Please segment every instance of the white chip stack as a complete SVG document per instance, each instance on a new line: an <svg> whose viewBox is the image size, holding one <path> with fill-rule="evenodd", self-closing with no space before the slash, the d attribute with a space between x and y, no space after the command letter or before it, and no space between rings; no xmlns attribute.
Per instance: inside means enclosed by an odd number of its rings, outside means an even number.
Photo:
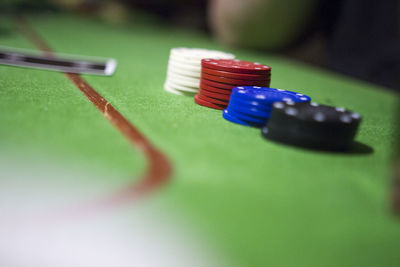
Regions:
<svg viewBox="0 0 400 267"><path fill-rule="evenodd" d="M169 92L180 95L187 95L185 94L193 95L198 92L200 84L201 64L201 60L205 58L222 59L233 59L236 57L232 54L220 51L194 48L182 48L175 48L171 49L168 65L166 81L165 80L164 89Z"/></svg>

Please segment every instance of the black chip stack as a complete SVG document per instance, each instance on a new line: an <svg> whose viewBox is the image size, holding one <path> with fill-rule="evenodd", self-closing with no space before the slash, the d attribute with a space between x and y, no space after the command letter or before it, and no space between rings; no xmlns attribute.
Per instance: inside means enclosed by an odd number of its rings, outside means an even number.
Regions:
<svg viewBox="0 0 400 267"><path fill-rule="evenodd" d="M317 104L315 103L277 102L274 103L270 118L267 125L262 130L263 136L270 140L310 148L328 150L350 150L359 125L361 121L361 116L357 113L341 108Z"/></svg>

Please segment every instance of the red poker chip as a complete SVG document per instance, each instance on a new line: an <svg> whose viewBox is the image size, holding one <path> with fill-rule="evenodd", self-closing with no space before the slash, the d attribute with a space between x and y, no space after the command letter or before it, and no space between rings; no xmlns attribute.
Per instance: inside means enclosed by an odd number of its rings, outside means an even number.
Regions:
<svg viewBox="0 0 400 267"><path fill-rule="evenodd" d="M226 84L218 82L211 81L206 79L202 79L201 77L200 81L201 83L211 86L227 90L231 90L235 87L237 87L234 85Z"/></svg>
<svg viewBox="0 0 400 267"><path fill-rule="evenodd" d="M241 80L229 78L227 78L211 75L205 73L201 73L201 77L204 79L210 80L212 81L219 82L236 86L258 86L267 87L268 84L269 86L270 81L268 80L270 79L262 81L252 80Z"/></svg>
<svg viewBox="0 0 400 267"><path fill-rule="evenodd" d="M198 96L198 97L203 100L208 102L212 102L211 103L227 107L229 103L229 101L221 100L209 97L201 93L200 93L196 95Z"/></svg>
<svg viewBox="0 0 400 267"><path fill-rule="evenodd" d="M234 59L202 59L201 63L203 67L217 70L237 73L252 74L269 74L271 70L271 67L259 63L243 61Z"/></svg>
<svg viewBox="0 0 400 267"><path fill-rule="evenodd" d="M207 101L205 101L199 98L198 95L195 95L194 98L195 103L196 103L203 106L211 108L216 109L222 110L226 108L223 106L217 105Z"/></svg>
<svg viewBox="0 0 400 267"><path fill-rule="evenodd" d="M202 67L201 71L208 74L221 77L236 79L249 80L270 80L270 73L268 74L250 74L236 73L224 71L221 71L213 69Z"/></svg>
<svg viewBox="0 0 400 267"><path fill-rule="evenodd" d="M230 97L230 95L221 94L208 91L201 88L200 87L199 92L200 94L213 98L220 100L222 100L229 101Z"/></svg>
<svg viewBox="0 0 400 267"><path fill-rule="evenodd" d="M219 88L207 85L208 84L200 83L200 87L208 91L214 92L217 93L230 95L232 92L232 90L224 89Z"/></svg>

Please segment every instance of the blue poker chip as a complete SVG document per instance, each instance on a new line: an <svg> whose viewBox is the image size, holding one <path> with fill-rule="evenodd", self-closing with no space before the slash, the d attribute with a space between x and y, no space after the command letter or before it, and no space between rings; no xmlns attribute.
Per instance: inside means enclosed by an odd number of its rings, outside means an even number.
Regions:
<svg viewBox="0 0 400 267"><path fill-rule="evenodd" d="M231 122L242 125L249 126L251 126L246 122L241 120L236 118L236 117L230 115L228 110L226 109L224 109L222 114L223 118Z"/></svg>
<svg viewBox="0 0 400 267"><path fill-rule="evenodd" d="M242 125L247 126L257 127L261 127L265 124L260 124L249 122L247 122L243 120L239 119L233 115L231 115L229 111L226 109L224 109L222 114L223 118L231 122Z"/></svg>
<svg viewBox="0 0 400 267"><path fill-rule="evenodd" d="M231 97L229 103L229 104L233 104L246 108L256 108L256 109L264 111L269 112L272 110L272 107L259 102L255 100L254 101L244 100L237 97Z"/></svg>
<svg viewBox="0 0 400 267"><path fill-rule="evenodd" d="M308 102L312 99L305 95L295 92L280 89L264 87L254 86L242 86L233 88L232 92L231 97L237 98L242 100L253 101L257 101L261 103L272 105L272 103L277 102Z"/></svg>
<svg viewBox="0 0 400 267"><path fill-rule="evenodd" d="M260 109L255 107L255 106L252 107L250 106L239 104L237 102L231 101L233 102L229 102L228 108L229 110L233 110L236 112L244 114L261 118L265 119L270 117L271 110Z"/></svg>
<svg viewBox="0 0 400 267"><path fill-rule="evenodd" d="M245 114L238 112L233 109L231 109L228 105L227 109L230 115L235 117L246 122L248 122L260 124L265 124L266 118L257 117Z"/></svg>

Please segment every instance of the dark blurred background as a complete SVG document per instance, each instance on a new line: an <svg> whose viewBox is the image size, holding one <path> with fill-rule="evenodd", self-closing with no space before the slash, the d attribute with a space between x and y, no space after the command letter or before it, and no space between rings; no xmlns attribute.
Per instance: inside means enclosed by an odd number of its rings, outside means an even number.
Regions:
<svg viewBox="0 0 400 267"><path fill-rule="evenodd" d="M203 31L211 34L220 42L227 46L245 48L277 53L298 60L384 86L390 89L400 91L400 0L279 0L173 0L169 1L165 0L55 0L39 1L17 0L3 0L0 4L1 13L42 12L50 11L61 12L72 12L85 16L94 16L108 23L119 24L128 24L140 14L147 14L155 20L161 23Z"/></svg>

